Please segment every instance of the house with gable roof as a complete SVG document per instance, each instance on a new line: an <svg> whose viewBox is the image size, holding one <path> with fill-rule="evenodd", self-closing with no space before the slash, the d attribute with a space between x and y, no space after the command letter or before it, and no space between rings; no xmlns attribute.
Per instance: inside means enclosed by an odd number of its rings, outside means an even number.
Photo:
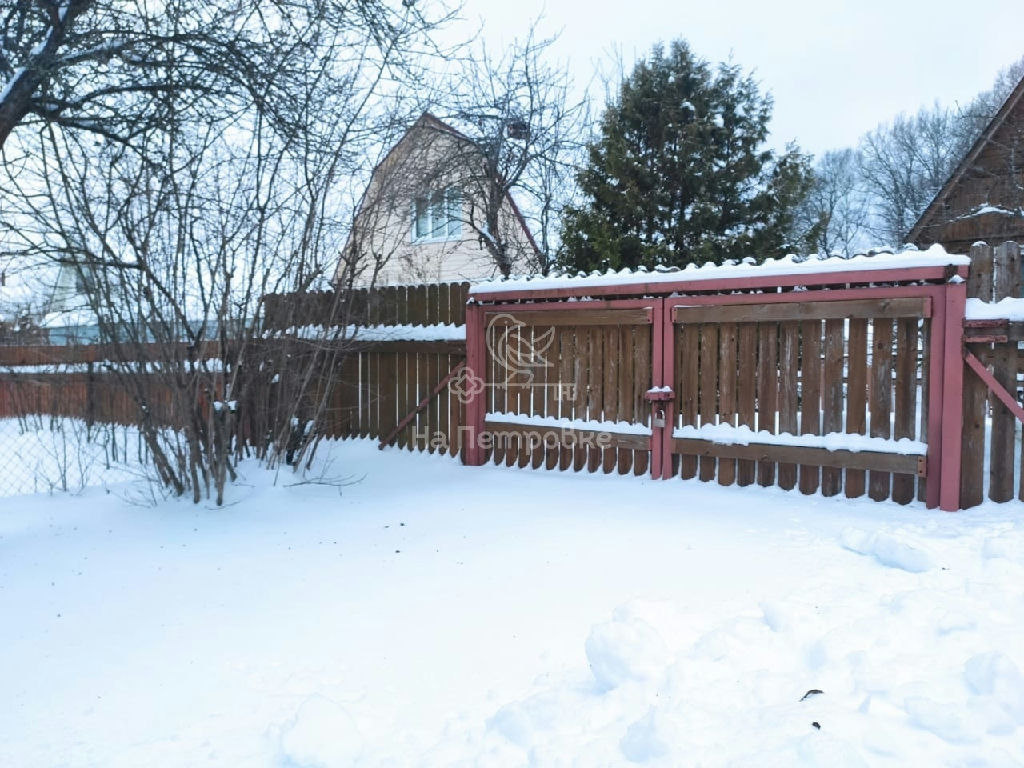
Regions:
<svg viewBox="0 0 1024 768"><path fill-rule="evenodd" d="M424 113L392 148L374 170L359 206L333 282L354 285L464 281L493 277L502 271L491 244L500 242L508 273L528 271L539 251L523 215L510 193L494 196L501 183L487 177L483 149L465 135L430 113ZM494 211L487 210L491 200L499 201Z"/></svg>
<svg viewBox="0 0 1024 768"><path fill-rule="evenodd" d="M993 246L1009 240L1024 242L1024 78L1013 90L909 233L908 240L919 247L928 247L936 242L952 253L967 253L973 243L983 241Z"/></svg>

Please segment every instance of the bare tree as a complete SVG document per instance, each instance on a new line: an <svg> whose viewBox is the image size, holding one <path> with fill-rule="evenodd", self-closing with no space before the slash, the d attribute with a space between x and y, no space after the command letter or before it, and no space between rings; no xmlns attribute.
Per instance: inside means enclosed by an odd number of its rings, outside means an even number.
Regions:
<svg viewBox="0 0 1024 768"><path fill-rule="evenodd" d="M854 152L858 167L855 180L846 173L850 150L828 153L818 165L818 181L805 206L804 215L818 215L827 225L815 247L833 250L839 242L841 250L848 251L851 243L868 244L855 234L860 231L875 241L896 245L902 243L918 219L1004 103L1008 95L1024 76L1024 58L1000 72L991 89L983 92L965 106L945 107L935 103L911 115L900 115L865 135ZM1024 210L1024 183L1021 172L1024 137L1020 131L1004 130L998 139L1000 154L1004 161L1000 167L971 170L987 177L999 203L1011 213L1016 209Z"/></svg>
<svg viewBox="0 0 1024 768"><path fill-rule="evenodd" d="M391 279L430 280L458 268L476 274L491 272L507 275L516 270L547 271L558 248L561 210L574 191L574 176L583 147L587 103L573 98L572 84L565 69L547 61L553 39L537 39L535 24L524 41L516 41L496 59L485 49L448 61L448 71L433 76L441 85L419 104L420 116L389 137L360 200L342 266L357 285L377 276L353 269L349 264L373 265ZM347 284L339 269L335 284ZM373 254L369 262L361 261L364 254Z"/></svg>
<svg viewBox="0 0 1024 768"><path fill-rule="evenodd" d="M43 256L74 271L88 306L111 353L111 368L135 403L156 477L173 493L221 501L238 457L251 446L271 463L299 454L316 439L312 430L293 428L295 421L314 421L327 405L331 374L351 347L343 294L329 311L333 327L302 343L267 345L258 339L265 294L303 290L326 280L334 268L351 220L345 193L382 124L388 124L403 83L414 79L422 57L435 51L429 32L448 14L442 7L428 20L419 4L386 2L275 4L227 1L211 5L172 3L151 14L126 18L119 9L88 3L70 22L58 12L52 27L65 43L87 19L113 19L142 36L116 45L110 59L74 55L64 80L63 58L38 84L14 141L5 145L4 229L23 259ZM110 93L82 92L88 74L82 62L89 62ZM276 373L289 373L288 397L274 395ZM54 112L50 92L59 85L68 95ZM122 37L83 35L81 45ZM125 106L115 116L114 98Z"/></svg>
<svg viewBox="0 0 1024 768"><path fill-rule="evenodd" d="M920 215L938 192L960 159L956 137L960 127L953 111L937 105L923 109L913 116L899 115L889 124L880 126L862 139L860 147L862 180L873 200L873 214L869 230L872 235L891 245L901 244Z"/></svg>
<svg viewBox="0 0 1024 768"><path fill-rule="evenodd" d="M991 88L979 94L965 106L953 109L960 123L960 129L958 133L958 153L961 157L968 152L974 142L995 116L1011 92L1024 78L1024 56L998 73Z"/></svg>
<svg viewBox="0 0 1024 768"><path fill-rule="evenodd" d="M476 234L503 276L516 266L547 273L558 250L561 212L574 188L574 177L583 153L588 115L588 100L576 96L567 68L550 60L554 37L539 37L537 22L496 59L483 46L467 58L451 95L442 97L438 108L464 140L452 143L439 172L457 178L465 194L464 223ZM528 250L517 239L519 230L509 223L509 202L516 208L512 216L522 216L535 236Z"/></svg>
<svg viewBox="0 0 1024 768"><path fill-rule="evenodd" d="M804 240L808 251L824 255L840 254L848 258L864 249L869 217L869 201L861 182L860 169L861 158L854 149L827 151L815 164L811 189L800 207L797 218L797 225L800 231L796 240Z"/></svg>

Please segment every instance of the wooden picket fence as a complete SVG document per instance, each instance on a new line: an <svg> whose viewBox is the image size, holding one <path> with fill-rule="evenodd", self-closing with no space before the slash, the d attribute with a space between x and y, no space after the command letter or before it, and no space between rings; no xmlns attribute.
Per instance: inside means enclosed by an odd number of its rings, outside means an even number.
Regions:
<svg viewBox="0 0 1024 768"><path fill-rule="evenodd" d="M456 392L449 387L428 402L403 429L392 435L397 425L465 356L465 342L460 340L381 339L367 330L381 326L464 326L468 283L360 288L339 296L329 292L266 296L265 338L249 341L244 356L248 379L244 401L239 404L238 427L241 439L253 441L265 439L268 424L282 423L292 416L303 420L318 412L317 428L324 436L387 439L403 448L458 453L461 406ZM98 422L132 424L139 419L139 404L103 363L117 358L116 350L100 345L74 346L36 346L0 347L0 418L18 417L29 413L76 417ZM146 383L145 398L151 417L163 424L176 425L173 399L156 375ZM338 320L355 327L337 342L330 341L331 331L296 336L288 330L304 326L329 326ZM323 370L308 388L296 377L310 359ZM162 351L155 345L145 345L144 357L157 360ZM206 357L218 357L215 344L202 351ZM317 412L317 405L326 395L327 408ZM196 354L182 345L181 353ZM207 400L221 395L211 391Z"/></svg>
<svg viewBox="0 0 1024 768"><path fill-rule="evenodd" d="M918 298L781 304L687 307L676 309L674 329L678 361L673 389L678 393L679 426L722 423L775 433L798 435L842 434L926 441L928 418L927 377L919 376L919 369L927 370L930 353L924 299ZM905 504L914 498L923 455L820 449L778 445L766 451L763 447L707 443L697 439L674 440L679 475L727 485L770 485L833 497L843 491L848 498L867 494L874 500L892 499ZM921 482L920 497L924 499L925 485Z"/></svg>
<svg viewBox="0 0 1024 768"><path fill-rule="evenodd" d="M483 307L487 369L484 424L489 432L507 436L484 447L482 460L507 465L644 474L654 465L659 475L714 481L722 485L774 485L807 493L862 495L906 503L926 493L924 451L903 453L750 443L718 443L685 429L709 425L745 426L756 432L822 436L832 432L927 442L928 422L928 377L919 374L932 366L925 288L907 287L908 297L814 302L798 292L776 293L768 304L765 296L724 305L688 306L686 299L619 299L605 302L579 301L569 306L503 303ZM661 406L667 423L661 437L639 428L653 424L651 389L659 387L669 390ZM509 372L508 348L522 347L541 361ZM559 419L578 424L553 437L544 420L554 427ZM599 432L606 436L599 446L592 438ZM520 349L515 359L529 359Z"/></svg>
<svg viewBox="0 0 1024 768"><path fill-rule="evenodd" d="M968 366L963 371L962 401L954 409L933 386L953 366L961 366L961 343L1016 398L1021 390L1024 328L1011 323L968 321L954 332L944 324L950 298L960 289L947 268L838 277L834 274L766 284L685 284L547 295L542 291L472 296L466 283L360 289L340 296L329 293L265 297L267 339L255 344L250 367L264 377L240 410L306 417L326 395L316 426L324 436L371 438L406 450L461 455L469 463L694 479L726 485L773 485L806 493L938 503L942 430L957 429L957 476L950 480L961 507L1024 496L1017 417ZM130 424L138 408L98 366L69 373L0 373L0 418L29 410ZM990 301L1022 294L1019 248L1009 243L998 248L975 247L966 288L970 297ZM834 433L887 440L906 438L929 447L903 451L835 449L822 443L715 442L699 430L717 425L819 438ZM23 348L0 354L0 372L16 358L21 365L102 361L103 353L83 348ZM402 331L392 338L359 332L334 359L322 336L295 334L294 329L338 323L369 329L393 327ZM320 354L325 361L322 376L302 395L290 373ZM413 326L463 326L480 331L467 342L447 334L402 336ZM482 447L462 440L478 429L506 435ZM484 391L466 405L463 363ZM301 345L283 360L273 345L286 337ZM544 420L561 425L559 440L545 440ZM509 353L528 363L517 370L506 365Z"/></svg>
<svg viewBox="0 0 1024 768"><path fill-rule="evenodd" d="M296 415L303 419L328 387L330 403L316 426L324 435L335 438L359 437L386 440L402 449L457 454L460 449L461 404L456 390L448 385L432 397L433 389L466 357L464 340L404 339L399 332L394 340L381 340L371 335L363 342L357 330L339 367L300 404ZM356 289L341 299L331 293L265 296L267 309L266 332L272 334L307 325L322 325L325 318L371 329L383 326L419 327L464 326L469 284L464 282ZM296 407L288 393L289 379L284 375L274 390L275 407ZM426 397L427 402L400 431L395 428ZM307 344L315 352L324 342L314 336Z"/></svg>
<svg viewBox="0 0 1024 768"><path fill-rule="evenodd" d="M1024 470L1021 429L1017 416L1006 406L976 371L969 368L965 374L963 398L964 421L961 466L961 507L966 508L980 504L986 497L994 501L1002 502L1017 498L1024 500ZM999 385L1019 403L1024 386L1022 379L1024 364L1024 323L968 320L965 324L965 350L984 366ZM1006 243L997 247L977 245L970 250L972 265L967 288L968 297L989 303L1006 298L1024 296L1024 275L1019 244ZM985 467L986 454L990 460Z"/></svg>

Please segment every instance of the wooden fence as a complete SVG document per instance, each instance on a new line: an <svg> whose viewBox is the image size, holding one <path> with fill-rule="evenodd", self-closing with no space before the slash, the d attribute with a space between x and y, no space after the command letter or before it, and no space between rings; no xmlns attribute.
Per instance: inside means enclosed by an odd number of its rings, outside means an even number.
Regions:
<svg viewBox="0 0 1024 768"><path fill-rule="evenodd" d="M330 293L267 296L263 338L248 342L244 357L248 378L244 402L239 403L239 431L244 440L261 440L267 423L280 423L281 418L310 418L325 395L328 403L318 418L317 428L325 436L387 438L401 420L465 355L465 344L452 329L464 324L468 283L362 288L340 298ZM89 421L131 424L139 419L139 404L104 362L117 359L117 350L105 345L0 347L0 419L36 413L83 418ZM416 417L391 439L403 448L459 451L460 407L456 392L445 386L445 397L433 397ZM158 423L175 424L174 400L158 375L143 379L145 403ZM343 319L353 326L340 340L330 341L331 333L293 334L296 327L331 325L323 318ZM295 377L310 359L324 368L310 387ZM140 347L145 360L157 360L168 351L154 344ZM178 359L194 358L198 352L181 343L172 350ZM213 343L200 352L206 358L222 357ZM378 326L402 326L393 334L372 333ZM432 327L441 329L438 339L430 339ZM207 400L221 395L209 392Z"/></svg>
<svg viewBox="0 0 1024 768"><path fill-rule="evenodd" d="M438 284L381 287L354 291L347 311L331 310L346 303L331 294L269 296L265 298L267 309L266 332L273 334L306 325L319 325L318 317L346 317L348 322L368 329L354 334L354 342L329 381L321 381L299 410L300 419L328 386L330 402L317 428L325 435L338 438L361 437L392 441L402 449L458 454L460 447L461 404L456 390L447 385L433 397L433 390L465 357L464 333L451 331L464 325L469 283L444 283ZM273 393L276 407L294 407L286 390L289 383L286 376ZM427 403L403 429L396 431L396 426L426 397ZM370 331L381 326L397 326L394 332L381 335ZM322 338L314 338L307 341L312 351L323 345ZM431 328L440 328L436 338L431 338Z"/></svg>
<svg viewBox="0 0 1024 768"><path fill-rule="evenodd" d="M962 359L965 352L1020 402L1024 325L959 317L954 310L965 294L988 302L1022 294L1019 248L1009 243L998 248L975 247L966 287L948 267L780 278L772 281L673 283L555 292L532 289L474 295L469 303L469 343L451 330L467 323L468 284L388 286L341 297L330 294L267 296L265 335L250 360L263 378L241 410L267 409L304 418L327 395L316 426L325 436L372 438L404 449L463 456L468 463L492 462L512 466L695 479L727 485L774 485L807 493L938 503L941 484L965 507L1024 495L1017 416ZM0 365L78 364L73 373L0 374L0 417L30 410L130 424L138 408L94 362L105 358L96 348L18 348L0 354ZM330 357L323 335L296 335L295 328L343 322L364 329L301 395L292 375L306 355ZM709 428L749 429L744 440L716 439ZM283 358L273 346L286 338L306 349ZM867 440L853 447L831 444L829 435ZM491 434L486 445L461 440L478 432ZM483 391L466 406L462 400L475 385ZM897 451L892 441L911 441Z"/></svg>
<svg viewBox="0 0 1024 768"><path fill-rule="evenodd" d="M873 438L922 440L927 431L927 377L919 377L919 367L927 371L929 358L926 298L901 298L719 306L681 307L674 310L676 411L680 427L725 423L775 434L824 436L829 434L866 435ZM697 437L673 440L680 476L729 485L773 485L807 494L861 496L907 503L915 497L917 476L924 474L923 454L786 445L761 446L709 442Z"/></svg>
<svg viewBox="0 0 1024 768"><path fill-rule="evenodd" d="M775 485L808 493L863 495L906 503L925 492L929 392L927 372L933 365L929 341L931 287L906 286L894 298L850 299L836 292L758 294L756 300L730 292L703 306L708 297L623 299L546 304L497 302L481 306L487 372L483 424L490 437L480 460L509 465L642 474L653 467L657 475L741 485ZM879 439L877 451L870 444L836 450L823 437L831 432ZM751 431L737 442L709 440L708 427L746 427ZM771 444L780 433L821 437L804 445ZM897 453L887 441L904 437L917 444ZM665 422L658 435L650 427L659 419Z"/></svg>
<svg viewBox="0 0 1024 768"><path fill-rule="evenodd" d="M966 508L980 504L985 497L1002 503L1016 497L1024 501L1024 466L1021 462L1020 422L1017 417L995 393L977 370L969 366L965 376L963 398L964 421L961 466L961 507ZM965 349L1018 404L1021 400L1022 384L1021 377L1024 360L1024 323L993 320L971 320L969 314L965 329ZM1020 246L1014 242L995 247L977 244L969 251L972 263L967 289L968 297L986 303L1024 296L1024 274L1022 270Z"/></svg>

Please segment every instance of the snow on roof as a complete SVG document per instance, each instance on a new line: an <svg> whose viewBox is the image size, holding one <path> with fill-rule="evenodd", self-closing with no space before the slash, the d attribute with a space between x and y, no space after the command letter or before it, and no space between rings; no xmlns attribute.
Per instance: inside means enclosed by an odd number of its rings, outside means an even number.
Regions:
<svg viewBox="0 0 1024 768"><path fill-rule="evenodd" d="M25 311L41 306L44 301L46 294L41 285L36 273L30 270L14 270L0 266L4 273L4 277L0 286L0 321L10 321L22 315Z"/></svg>
<svg viewBox="0 0 1024 768"><path fill-rule="evenodd" d="M971 211L956 218L955 220L960 220L977 217L983 215L996 214L1013 217L1024 215L1024 209L1007 209L1002 207L986 204L979 206Z"/></svg>
<svg viewBox="0 0 1024 768"><path fill-rule="evenodd" d="M939 245L934 245L924 251L911 248L898 252L884 252L871 255L859 255L851 258L810 256L806 258L792 255L777 259L769 259L762 264L753 263L753 259L746 259L742 262L723 265L710 264L698 267L691 264L682 269L674 268L660 269L650 272L643 270L625 270L574 276L563 275L536 276L484 281L471 285L471 294L497 293L514 290L533 290L596 287L648 283L714 280L732 278L794 276L827 273L875 271L879 269L966 266L970 264L969 256L948 253Z"/></svg>

